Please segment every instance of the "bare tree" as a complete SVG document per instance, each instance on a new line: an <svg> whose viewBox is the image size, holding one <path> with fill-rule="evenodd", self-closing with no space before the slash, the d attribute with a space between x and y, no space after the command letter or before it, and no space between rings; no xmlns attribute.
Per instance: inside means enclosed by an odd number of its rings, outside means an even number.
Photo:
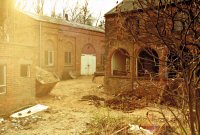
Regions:
<svg viewBox="0 0 200 135"><path fill-rule="evenodd" d="M42 15L43 15L44 8L45 0L35 0L34 2L33 0L34 9L37 14Z"/></svg>
<svg viewBox="0 0 200 135"><path fill-rule="evenodd" d="M138 73L144 77L147 76L151 80L155 79L159 76L155 72L155 70L159 72L156 67L165 66L168 71L168 77L175 78L176 82L172 83L169 80L165 83L171 83L161 90L161 96L163 96L163 92L171 97L175 100L177 100L177 104L182 104L182 117L178 116L169 108L174 116L176 121L183 132L183 134L189 134L186 129L190 126L190 134L194 135L196 134L200 134L200 95L200 29L200 2L196 0L167 0L169 1L161 0L138 0L133 2L132 1L133 8L128 12L124 11L123 6L117 7L114 21L116 25L110 32L119 40L125 39L133 42L133 43L143 43L141 47L146 49L144 56L139 56L138 63L141 69ZM149 48L153 45L167 51L167 56L160 58ZM148 64L153 64L152 68L146 65ZM168 120L167 123L171 126Z"/></svg>
<svg viewBox="0 0 200 135"><path fill-rule="evenodd" d="M87 0L85 0L85 2L83 6L79 6L79 3L77 2L74 8L70 8L69 11L69 19L70 21L79 23L83 24L92 25L94 20L92 16L92 14L89 9L89 4Z"/></svg>
<svg viewBox="0 0 200 135"><path fill-rule="evenodd" d="M76 4L74 7L69 8L68 12L69 14L69 20L73 22L78 22L79 17L81 10L80 12L80 8L79 5L78 0Z"/></svg>

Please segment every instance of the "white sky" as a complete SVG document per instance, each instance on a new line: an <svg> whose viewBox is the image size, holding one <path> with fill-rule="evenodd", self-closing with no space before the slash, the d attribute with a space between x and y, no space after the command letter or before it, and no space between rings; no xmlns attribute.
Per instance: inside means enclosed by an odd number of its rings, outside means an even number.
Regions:
<svg viewBox="0 0 200 135"><path fill-rule="evenodd" d="M91 10L92 14L93 12L95 16L98 16L101 11L102 15L109 11L117 5L117 3L116 5L117 1L119 1L119 2L123 0L90 0L89 1L89 6ZM77 0L80 1L85 1L83 0Z"/></svg>
<svg viewBox="0 0 200 135"><path fill-rule="evenodd" d="M101 16L102 16L107 12L109 11L117 5L117 1L120 2L123 0L88 0L89 6L90 9L94 17L98 17L101 12ZM78 2L80 5L84 3L85 0L69 0L65 0L67 1L67 5L63 4L63 0L46 0L45 3L44 12L45 14L49 14L48 12L52 9L55 1L58 2L57 8L55 9L57 9L57 13L62 13L61 7L63 6L66 7L71 8L75 6L77 2L78 1ZM35 1L33 0L24 0L29 2L26 3L28 3L27 7L25 9L26 11L30 11L33 10L32 7L31 1ZM16 1L20 1L22 0L18 0Z"/></svg>

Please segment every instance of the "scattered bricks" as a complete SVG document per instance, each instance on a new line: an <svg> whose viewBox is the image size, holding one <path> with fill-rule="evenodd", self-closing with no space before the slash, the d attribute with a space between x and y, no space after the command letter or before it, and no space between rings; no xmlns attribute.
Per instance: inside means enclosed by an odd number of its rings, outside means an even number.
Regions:
<svg viewBox="0 0 200 135"><path fill-rule="evenodd" d="M31 128L31 124L37 123L39 120L43 120L42 117L35 115L31 115L31 116L23 118L14 118L11 120L11 124L14 129L20 129L21 130L26 129L30 129Z"/></svg>

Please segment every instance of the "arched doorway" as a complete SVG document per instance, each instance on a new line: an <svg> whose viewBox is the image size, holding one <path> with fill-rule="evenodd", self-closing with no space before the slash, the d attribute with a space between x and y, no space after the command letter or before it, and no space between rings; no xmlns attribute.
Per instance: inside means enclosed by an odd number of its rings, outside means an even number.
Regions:
<svg viewBox="0 0 200 135"><path fill-rule="evenodd" d="M150 76L154 77L158 76L159 72L159 57L157 53L154 49L150 48L143 48L140 52L138 56L137 64L138 68L137 67L138 77L150 77Z"/></svg>
<svg viewBox="0 0 200 135"><path fill-rule="evenodd" d="M81 58L81 75L90 75L94 74L94 73L96 70L96 51L94 47L92 46L94 45L88 44L83 47L81 53L82 51Z"/></svg>
<svg viewBox="0 0 200 135"><path fill-rule="evenodd" d="M124 76L128 75L128 74L130 71L130 57L129 53L125 50L120 48L120 49L115 50L115 51L112 56L111 61L111 70L112 70L111 72L113 76Z"/></svg>

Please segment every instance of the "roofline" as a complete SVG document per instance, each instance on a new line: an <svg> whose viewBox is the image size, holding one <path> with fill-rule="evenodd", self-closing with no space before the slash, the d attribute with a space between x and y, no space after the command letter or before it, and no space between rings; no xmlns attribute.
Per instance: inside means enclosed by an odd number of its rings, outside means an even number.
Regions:
<svg viewBox="0 0 200 135"><path fill-rule="evenodd" d="M87 25L83 24L75 23L76 22L71 22L61 19L54 18L47 16L42 16L27 12L19 11L21 13L35 20L40 22L44 22L48 23L61 25L75 28L80 29L86 30L93 31L101 33L105 33L105 30L92 26Z"/></svg>
<svg viewBox="0 0 200 135"><path fill-rule="evenodd" d="M133 9L129 11L121 11L120 13L126 14L127 13L132 13L141 12L145 10L149 10L151 8L147 8L143 9L142 8L138 9ZM121 2L116 6L110 10L110 11L106 13L104 17L113 16L117 14L117 12L109 13L111 11L123 2L124 1ZM191 0L181 0L177 2L177 4L191 2ZM158 8L158 6L154 6L157 8ZM171 3L172 6L174 3ZM171 4L166 4L169 5Z"/></svg>

